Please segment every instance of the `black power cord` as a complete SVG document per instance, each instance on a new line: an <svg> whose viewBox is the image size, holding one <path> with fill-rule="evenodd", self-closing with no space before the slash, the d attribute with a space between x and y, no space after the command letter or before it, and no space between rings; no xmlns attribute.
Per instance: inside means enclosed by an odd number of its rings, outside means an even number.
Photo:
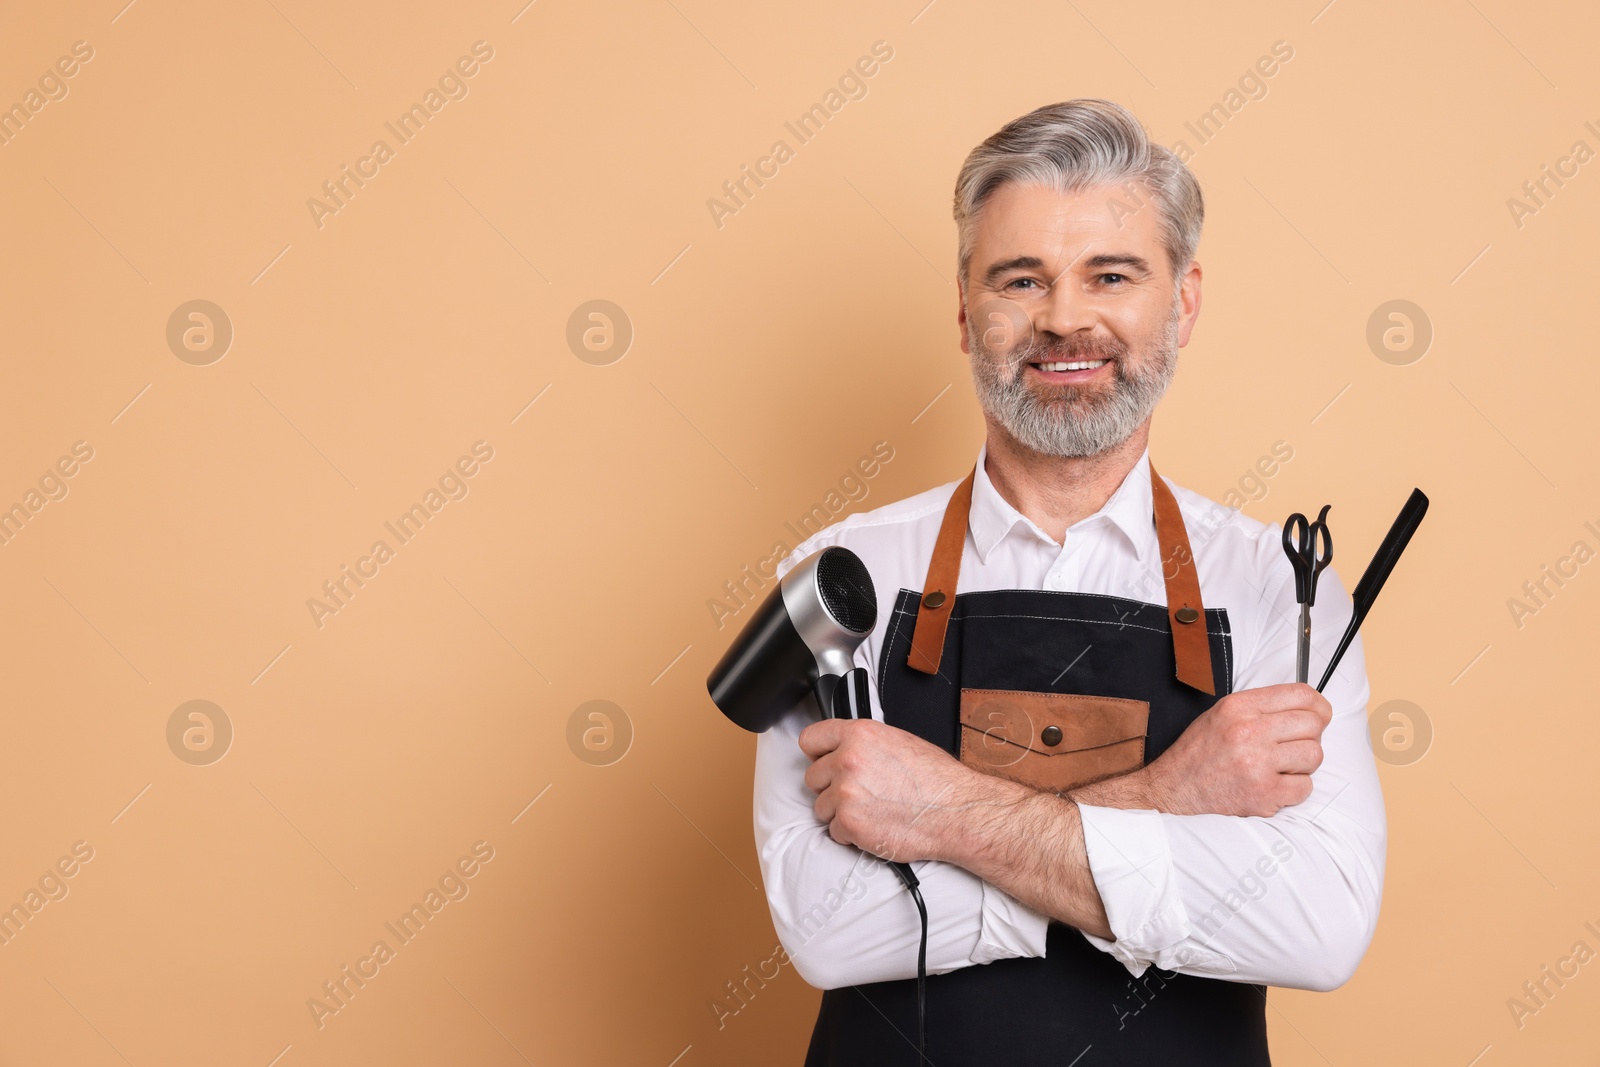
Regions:
<svg viewBox="0 0 1600 1067"><path fill-rule="evenodd" d="M867 671L856 666L841 676L821 676L816 683L816 697L825 717L845 719L871 719ZM928 1062L925 1052L925 1016L926 954L928 939L928 918L925 903L919 889L919 880L908 863L890 862L891 866L911 895L919 913L921 928L918 954L917 987L918 1041L919 1064Z"/></svg>
<svg viewBox="0 0 1600 1067"><path fill-rule="evenodd" d="M908 863L892 863L891 865L911 895L919 913L921 926L917 968L917 1019L919 1063L928 1063L925 1052L925 1011L926 955L928 939L928 917L926 907L919 888L919 881Z"/></svg>

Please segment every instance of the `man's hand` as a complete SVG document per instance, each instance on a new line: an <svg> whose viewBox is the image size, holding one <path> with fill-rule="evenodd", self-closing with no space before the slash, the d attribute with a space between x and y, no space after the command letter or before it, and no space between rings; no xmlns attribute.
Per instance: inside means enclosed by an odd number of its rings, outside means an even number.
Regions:
<svg viewBox="0 0 1600 1067"><path fill-rule="evenodd" d="M804 780L818 795L813 809L834 840L892 861L940 860L959 866L1044 914L1101 938L1114 937L1089 867L1078 809L1073 801L971 769L947 753L911 733L873 720L824 720L807 727L798 737L802 750L814 760Z"/></svg>
<svg viewBox="0 0 1600 1067"><path fill-rule="evenodd" d="M982 803L987 776L966 767L943 750L909 732L872 720L825 719L807 727L799 736L800 747L813 761L805 776L805 784L817 793L814 809L818 819L828 825L831 838L843 844L853 845L882 858L902 862L949 857L948 836L955 824L945 816L952 810Z"/></svg>
<svg viewBox="0 0 1600 1067"><path fill-rule="evenodd" d="M1282 808L1303 802L1312 792L1311 774L1322 762L1321 734L1333 717L1331 705L1319 692L1301 682L1245 690L1225 697L1191 723L1175 743L1150 765L1129 775L1073 791L1074 798L1093 805L1151 807L1170 814L1217 814L1237 816L1272 816Z"/></svg>

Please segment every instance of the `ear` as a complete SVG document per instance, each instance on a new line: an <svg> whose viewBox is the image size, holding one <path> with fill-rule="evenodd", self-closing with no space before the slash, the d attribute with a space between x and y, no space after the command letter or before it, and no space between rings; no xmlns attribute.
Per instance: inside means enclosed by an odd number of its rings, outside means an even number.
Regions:
<svg viewBox="0 0 1600 1067"><path fill-rule="evenodd" d="M964 283L958 285L958 311L957 318L959 334L959 341L961 349L967 355L971 355L967 325L967 314L966 299L964 289Z"/></svg>
<svg viewBox="0 0 1600 1067"><path fill-rule="evenodd" d="M1180 348L1188 344L1196 321L1200 312L1202 300L1202 268L1198 261L1191 262L1180 283L1180 296L1178 342Z"/></svg>

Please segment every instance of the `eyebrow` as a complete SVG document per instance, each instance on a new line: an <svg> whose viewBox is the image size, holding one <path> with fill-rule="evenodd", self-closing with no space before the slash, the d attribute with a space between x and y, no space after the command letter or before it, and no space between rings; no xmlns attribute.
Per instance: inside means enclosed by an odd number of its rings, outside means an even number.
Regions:
<svg viewBox="0 0 1600 1067"><path fill-rule="evenodd" d="M993 264L985 271L984 282L989 285L996 281L1002 276L1014 270L1029 269L1043 269L1044 263L1039 257L1024 255Z"/></svg>
<svg viewBox="0 0 1600 1067"><path fill-rule="evenodd" d="M1150 264L1141 257L1128 253L1101 253L1083 261L1084 268L1094 270L1116 266L1125 267L1146 274L1151 274ZM1037 256L1025 255L1012 258L992 265L985 271L984 280L985 284L992 284L1005 274L1015 270L1042 270L1045 263Z"/></svg>
<svg viewBox="0 0 1600 1067"><path fill-rule="evenodd" d="M1123 266L1147 274L1152 273L1149 263L1141 257L1128 253L1104 253L1089 258L1084 265L1087 269L1099 269L1112 266Z"/></svg>

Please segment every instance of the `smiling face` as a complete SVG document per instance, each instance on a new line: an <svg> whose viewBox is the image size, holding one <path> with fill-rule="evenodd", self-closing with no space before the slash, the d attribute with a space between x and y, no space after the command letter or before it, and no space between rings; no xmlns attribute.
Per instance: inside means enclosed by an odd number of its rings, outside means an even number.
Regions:
<svg viewBox="0 0 1600 1067"><path fill-rule="evenodd" d="M969 354L979 397L992 433L1002 431L1033 451L1051 456L1093 456L1114 447L1144 429L1176 370L1177 349L1187 344L1200 306L1200 266L1191 262L1176 280L1161 238L1159 205L1133 188L1102 185L1067 194L1037 183L1001 185L987 200L977 218L960 314L963 351Z"/></svg>

